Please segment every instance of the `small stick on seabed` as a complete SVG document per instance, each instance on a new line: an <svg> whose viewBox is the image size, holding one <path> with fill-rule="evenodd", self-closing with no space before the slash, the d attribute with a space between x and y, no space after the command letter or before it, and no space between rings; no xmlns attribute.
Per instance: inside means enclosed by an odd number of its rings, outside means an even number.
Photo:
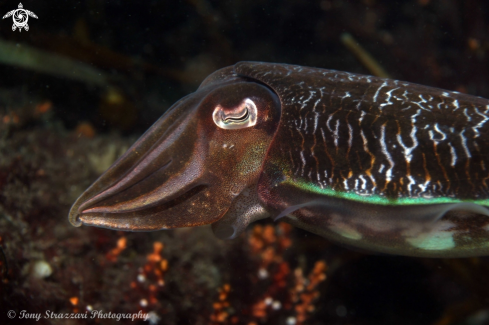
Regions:
<svg viewBox="0 0 489 325"><path fill-rule="evenodd" d="M375 76L385 78L391 78L390 76L376 60L360 45L356 41L351 34L347 33L343 33L341 36L341 41L371 73Z"/></svg>

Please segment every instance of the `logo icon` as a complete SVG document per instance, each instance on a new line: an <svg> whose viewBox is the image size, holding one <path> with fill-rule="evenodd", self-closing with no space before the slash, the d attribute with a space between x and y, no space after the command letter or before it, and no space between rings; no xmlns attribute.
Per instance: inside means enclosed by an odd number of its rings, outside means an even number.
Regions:
<svg viewBox="0 0 489 325"><path fill-rule="evenodd" d="M7 18L11 16L13 17L13 21L12 30L15 31L18 27L18 29L20 33L23 27L27 32L29 29L29 27L27 23L28 21L28 17L30 16L37 19L38 17L31 11L23 9L23 4L19 2L18 9L13 10L4 15L2 19L3 19Z"/></svg>

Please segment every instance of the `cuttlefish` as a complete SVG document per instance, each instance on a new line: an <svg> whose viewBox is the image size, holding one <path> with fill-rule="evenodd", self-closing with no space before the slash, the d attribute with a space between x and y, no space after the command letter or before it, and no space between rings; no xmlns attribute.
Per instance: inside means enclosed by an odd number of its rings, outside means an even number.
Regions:
<svg viewBox="0 0 489 325"><path fill-rule="evenodd" d="M399 81L330 70L274 63L242 62L217 71L207 77L196 91L175 103L141 138L77 199L70 211L69 220L75 226L86 225L129 231L146 231L211 224L218 238L235 238L252 222L266 217L287 222L341 244L371 251L400 255L434 257L461 257L489 255L489 100L465 94Z"/></svg>

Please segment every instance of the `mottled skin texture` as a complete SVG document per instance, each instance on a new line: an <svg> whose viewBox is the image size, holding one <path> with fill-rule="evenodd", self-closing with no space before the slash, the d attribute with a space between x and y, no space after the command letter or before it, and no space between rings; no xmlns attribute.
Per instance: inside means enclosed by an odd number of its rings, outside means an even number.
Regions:
<svg viewBox="0 0 489 325"><path fill-rule="evenodd" d="M335 71L278 65L268 65L266 70L258 68L252 64L238 64L236 70L240 73L259 79L278 93L284 110L280 129L273 142L270 155L273 160L286 161L294 178L338 191L351 191L363 195L379 194L388 198L443 197L454 197L466 199L485 199L489 197L488 184L489 172L484 163L489 161L489 125L488 121L489 101L481 98L403 82Z"/></svg>
<svg viewBox="0 0 489 325"><path fill-rule="evenodd" d="M125 230L151 230L213 223L214 232L221 238L233 238L252 221L269 216L275 219L283 218L293 224L344 244L387 253L417 256L446 257L484 255L489 253L489 197L488 182L489 101L482 98L403 82L328 70L270 63L243 62L216 72L206 79L197 92L176 103L135 145L77 200L70 214L70 221L76 225L85 224ZM258 115L256 124L242 123L254 106ZM232 128L227 126L228 121L213 121L211 116L235 116Z"/></svg>

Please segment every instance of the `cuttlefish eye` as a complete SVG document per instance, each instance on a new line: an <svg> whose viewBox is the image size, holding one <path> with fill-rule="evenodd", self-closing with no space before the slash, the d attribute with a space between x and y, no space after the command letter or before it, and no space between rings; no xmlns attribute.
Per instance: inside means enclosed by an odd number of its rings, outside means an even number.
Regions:
<svg viewBox="0 0 489 325"><path fill-rule="evenodd" d="M224 107L220 104L216 106L212 114L214 123L219 127L223 129L239 129L244 128L251 127L255 125L257 120L257 108L255 102L249 98L244 98L237 106L228 108L229 107Z"/></svg>

